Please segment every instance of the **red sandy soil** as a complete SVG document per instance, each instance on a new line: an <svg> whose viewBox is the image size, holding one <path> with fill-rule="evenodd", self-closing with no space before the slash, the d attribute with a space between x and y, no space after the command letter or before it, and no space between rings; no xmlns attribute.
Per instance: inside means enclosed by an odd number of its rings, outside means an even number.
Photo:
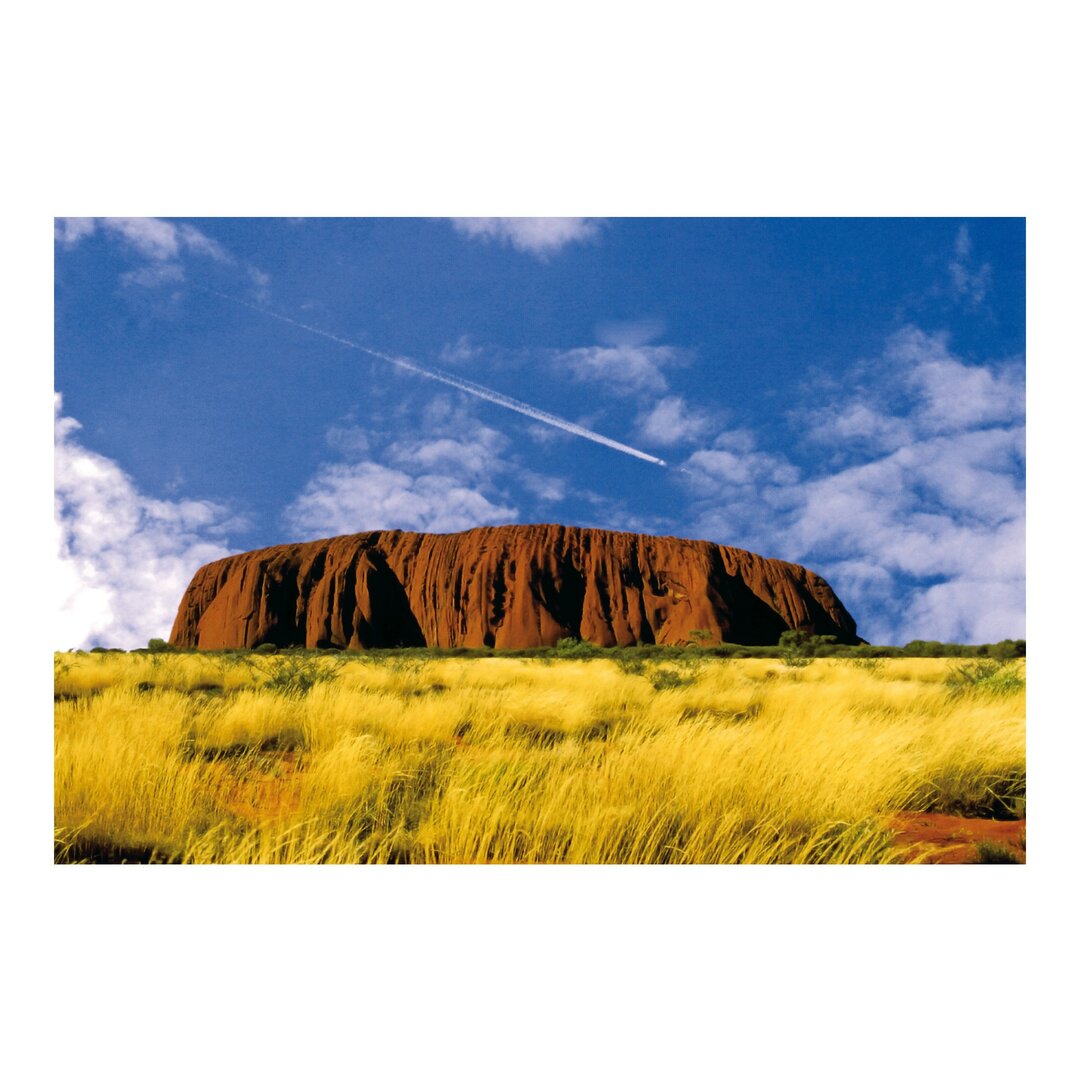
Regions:
<svg viewBox="0 0 1080 1080"><path fill-rule="evenodd" d="M923 855L922 862L940 864L967 864L979 862L976 843L986 841L1008 847L1021 863L1026 862L1025 846L1026 819L1010 821L966 817L937 813L900 812L892 816L886 824L895 831L894 847L910 850L912 857Z"/></svg>
<svg viewBox="0 0 1080 1080"><path fill-rule="evenodd" d="M265 753L212 763L208 769L208 781L221 808L234 815L250 821L266 820L281 816L295 810L299 804L299 788L297 782L303 764L300 753L290 751Z"/></svg>

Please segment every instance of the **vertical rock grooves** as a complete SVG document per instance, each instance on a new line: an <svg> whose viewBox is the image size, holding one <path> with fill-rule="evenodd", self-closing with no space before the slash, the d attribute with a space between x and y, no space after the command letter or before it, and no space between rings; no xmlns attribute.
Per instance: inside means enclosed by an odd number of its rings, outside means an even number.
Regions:
<svg viewBox="0 0 1080 1080"><path fill-rule="evenodd" d="M602 646L686 642L693 631L708 631L705 643L773 644L788 627L837 636L841 642L857 642L855 622L825 580L801 566L704 541L551 525L509 525L442 535L383 530L258 550L210 563L197 571L181 601L170 640L175 646L214 649L272 644L362 649L414 645L519 648L553 644L562 637L578 637Z"/></svg>

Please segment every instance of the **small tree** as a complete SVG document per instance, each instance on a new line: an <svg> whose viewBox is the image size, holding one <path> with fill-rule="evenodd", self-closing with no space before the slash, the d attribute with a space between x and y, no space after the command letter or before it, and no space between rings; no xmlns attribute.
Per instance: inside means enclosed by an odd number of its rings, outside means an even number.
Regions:
<svg viewBox="0 0 1080 1080"><path fill-rule="evenodd" d="M168 645L166 641L160 638L151 638L148 642L147 648L149 652L154 653L163 652L168 650Z"/></svg>
<svg viewBox="0 0 1080 1080"><path fill-rule="evenodd" d="M556 654L561 657L590 657L598 654L598 648L590 642L571 637L559 638L556 644Z"/></svg>
<svg viewBox="0 0 1080 1080"><path fill-rule="evenodd" d="M778 643L782 659L785 665L791 667L804 667L813 662L813 638L807 631L799 629L790 629L781 634Z"/></svg>
<svg viewBox="0 0 1080 1080"><path fill-rule="evenodd" d="M811 641L811 636L808 631L800 629L790 629L783 632L780 636L778 643L780 649L801 655L805 655L809 648Z"/></svg>

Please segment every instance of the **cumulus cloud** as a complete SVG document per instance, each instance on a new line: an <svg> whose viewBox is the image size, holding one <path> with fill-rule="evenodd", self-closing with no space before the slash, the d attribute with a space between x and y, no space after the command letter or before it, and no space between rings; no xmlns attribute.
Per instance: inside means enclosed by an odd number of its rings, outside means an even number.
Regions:
<svg viewBox="0 0 1080 1080"><path fill-rule="evenodd" d="M743 486L756 483L773 484L790 484L797 481L799 471L782 456L751 450L734 451L721 448L695 451L688 459L684 467L699 480L718 482L725 486Z"/></svg>
<svg viewBox="0 0 1080 1080"><path fill-rule="evenodd" d="M980 642L992 642L1024 636L1022 617L1026 603L1024 578L1019 575L1009 579L959 579L931 586L918 594L902 622L902 636L906 639Z"/></svg>
<svg viewBox="0 0 1080 1080"><path fill-rule="evenodd" d="M1024 418L1024 366L1016 361L980 366L966 364L950 354L945 335L928 335L910 327L894 337L886 350L885 359L905 375L907 385L919 401L911 417L920 433L959 431L981 426L1013 423Z"/></svg>
<svg viewBox="0 0 1080 1080"><path fill-rule="evenodd" d="M140 262L134 268L121 274L121 284L130 287L151 288L183 282L186 276L185 260L193 256L222 265L234 265L236 260L222 245L192 225L153 218L116 217L112 218L57 218L54 223L54 238L62 248L71 249L85 239L98 233L120 243L130 256ZM255 266L245 268L252 298L259 303L268 303L270 276Z"/></svg>
<svg viewBox="0 0 1080 1080"><path fill-rule="evenodd" d="M889 341L880 360L860 367L820 410L793 418L813 441L836 446L839 458L831 470L802 478L784 455L762 453L746 438L695 453L687 461L699 528L718 540L740 544L806 564L823 573L859 619L861 610L874 614L860 622L860 632L871 640L902 643L915 637L964 641L991 641L1024 636L1025 514L1024 471L1025 450L1023 370L1021 363L973 365L950 353L946 339L907 327Z"/></svg>
<svg viewBox="0 0 1080 1080"><path fill-rule="evenodd" d="M152 637L168 637L183 592L197 567L231 553L224 533L240 525L221 505L201 500L161 500L146 496L114 461L87 449L75 438L80 426L77 420L63 415L60 395L55 398L54 460L57 615L54 632L54 648L63 649L101 645L126 648L141 647Z"/></svg>
<svg viewBox="0 0 1080 1080"><path fill-rule="evenodd" d="M564 479L550 476L523 469L519 471L517 479L528 492L543 502L558 502L567 498L570 488Z"/></svg>
<svg viewBox="0 0 1080 1080"><path fill-rule="evenodd" d="M418 439L395 442L387 448L386 456L395 465L417 472L427 472L451 475L472 480L482 480L501 470L499 454L510 443L506 437L486 426L476 424L468 438L446 436L430 439Z"/></svg>
<svg viewBox="0 0 1080 1080"><path fill-rule="evenodd" d="M811 441L834 445L848 456L894 450L924 437L997 425L1011 425L1024 421L1024 364L1016 359L984 364L968 364L951 352L946 334L928 334L916 327L907 327L890 337L881 357L856 365L843 385L836 389L838 399L792 418Z"/></svg>
<svg viewBox="0 0 1080 1080"><path fill-rule="evenodd" d="M144 258L157 262L163 262L175 259L184 251L208 257L216 261L226 263L233 260L222 246L191 225L179 224L156 218L117 218L61 218L56 220L54 231L57 241L69 247L99 230L121 240L136 253Z"/></svg>
<svg viewBox="0 0 1080 1080"><path fill-rule="evenodd" d="M89 217L69 217L54 219L54 237L56 242L67 248L75 245L86 236L92 235L96 228L96 219Z"/></svg>
<svg viewBox="0 0 1080 1080"><path fill-rule="evenodd" d="M935 438L903 448L875 461L807 482L792 494L790 518L786 532L788 542L803 550L828 551L833 558L874 553L882 564L912 577L970 574L973 562L994 574L1023 574L1022 528L1016 533L1024 512L1024 494L1017 468L1022 452L1023 430L1001 430Z"/></svg>
<svg viewBox="0 0 1080 1080"><path fill-rule="evenodd" d="M102 218L100 222L101 227L105 230L121 237L140 254L147 258L159 261L175 258L180 252L182 237L180 230L171 223L156 218Z"/></svg>
<svg viewBox="0 0 1080 1080"><path fill-rule="evenodd" d="M286 519L304 539L379 529L398 529L442 533L459 531L479 525L506 523L515 519L518 514L514 508L495 504L479 491L440 474L414 475L373 462L323 465L286 512Z"/></svg>
<svg viewBox="0 0 1080 1080"><path fill-rule="evenodd" d="M663 369L684 364L688 358L683 351L670 346L612 346L599 345L568 350L557 355L556 364L578 381L600 383L617 395L626 396L641 394L653 395L665 393L668 389L668 382Z"/></svg>
<svg viewBox="0 0 1080 1080"><path fill-rule="evenodd" d="M463 407L455 407L445 396L439 396L426 408L422 423L423 435L412 434L386 442L385 437L355 427L333 428L327 439L351 460L323 464L284 513L287 524L305 539L377 529L401 529L415 531L454 532L481 525L506 523L516 520L518 512L496 485L496 478L517 470L503 458L510 441L497 431L475 420Z"/></svg>
<svg viewBox="0 0 1080 1080"><path fill-rule="evenodd" d="M888 415L866 403L857 401L849 404L837 404L816 412L815 422L807 428L806 434L812 441L833 443L839 441L849 449L871 447L879 449L894 449L900 447L912 437L911 426L905 418Z"/></svg>
<svg viewBox="0 0 1080 1080"><path fill-rule="evenodd" d="M690 350L652 343L664 332L664 324L654 317L632 320L603 322L596 327L597 345L574 348L553 354L555 369L578 381L598 384L616 395L626 397L638 396L651 402L651 409L661 408L659 418L679 410L678 399L672 397L664 404L652 400L669 392L667 371L687 366L693 358ZM687 409L684 402L679 416L683 424L693 426L698 417ZM647 412L639 419L639 430L658 431L655 425L649 426ZM677 439L662 445L673 445Z"/></svg>
<svg viewBox="0 0 1080 1080"><path fill-rule="evenodd" d="M599 219L554 217L495 217L491 218L451 218L456 231L469 238L508 244L517 250L542 258L550 257L569 244L593 240L599 233Z"/></svg>
<svg viewBox="0 0 1080 1080"><path fill-rule="evenodd" d="M684 399L676 394L661 399L651 410L639 416L636 427L640 437L652 445L661 446L672 446L701 439L712 427L712 420L705 412L688 406Z"/></svg>
<svg viewBox="0 0 1080 1080"><path fill-rule="evenodd" d="M366 431L360 426L353 424L333 425L327 429L325 436L327 444L347 457L359 457L365 454L370 448L370 440Z"/></svg>

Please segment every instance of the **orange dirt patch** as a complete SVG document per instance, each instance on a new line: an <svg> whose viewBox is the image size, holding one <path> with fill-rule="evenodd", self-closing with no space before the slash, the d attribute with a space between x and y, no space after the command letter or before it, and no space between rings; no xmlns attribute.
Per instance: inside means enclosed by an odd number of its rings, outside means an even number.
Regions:
<svg viewBox="0 0 1080 1080"><path fill-rule="evenodd" d="M1007 821L966 817L937 813L900 812L891 816L886 825L895 832L894 846L909 851L913 859L921 856L919 861L938 864L969 864L979 862L977 843L989 842L1006 847L1016 856L1019 862L1025 862L1026 819Z"/></svg>
<svg viewBox="0 0 1080 1080"><path fill-rule="evenodd" d="M235 759L215 761L207 765L206 778L215 800L222 809L236 816L252 821L264 820L279 817L298 809L300 796L299 781L303 763L301 754L293 751L278 751L247 755Z"/></svg>

